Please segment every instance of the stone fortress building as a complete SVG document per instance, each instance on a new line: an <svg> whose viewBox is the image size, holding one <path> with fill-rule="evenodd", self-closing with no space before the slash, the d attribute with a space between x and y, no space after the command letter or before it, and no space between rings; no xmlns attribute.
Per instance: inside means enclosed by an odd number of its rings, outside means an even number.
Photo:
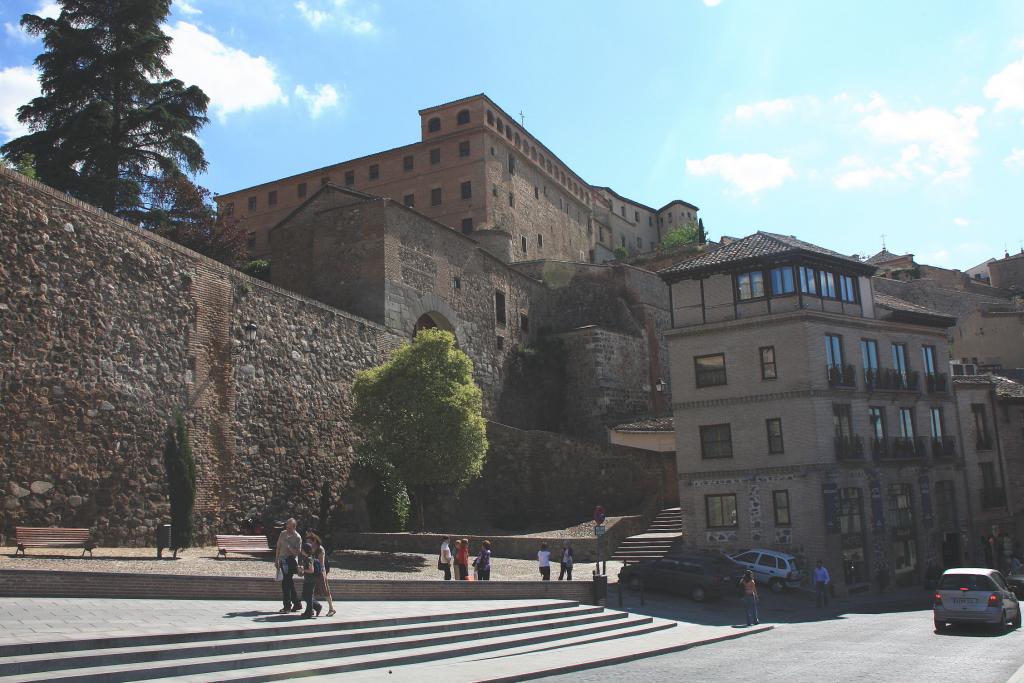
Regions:
<svg viewBox="0 0 1024 683"><path fill-rule="evenodd" d="M619 195L608 187L592 186L483 93L419 111L422 139L418 142L217 196L219 213L243 219L250 236L250 251L255 259L270 254L269 231L320 187L330 184L392 199L476 240L505 262L544 259L600 263L611 259L617 246L634 253L654 250L666 230L697 219L698 207L678 199L656 209Z"/></svg>

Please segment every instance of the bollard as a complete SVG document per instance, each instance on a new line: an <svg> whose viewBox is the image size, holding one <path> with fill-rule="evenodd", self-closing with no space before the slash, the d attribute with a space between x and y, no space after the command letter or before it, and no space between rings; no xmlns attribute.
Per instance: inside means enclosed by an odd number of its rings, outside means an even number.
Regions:
<svg viewBox="0 0 1024 683"><path fill-rule="evenodd" d="M596 605L605 606L607 601L608 577L605 575L596 574L596 572L593 577L594 598Z"/></svg>

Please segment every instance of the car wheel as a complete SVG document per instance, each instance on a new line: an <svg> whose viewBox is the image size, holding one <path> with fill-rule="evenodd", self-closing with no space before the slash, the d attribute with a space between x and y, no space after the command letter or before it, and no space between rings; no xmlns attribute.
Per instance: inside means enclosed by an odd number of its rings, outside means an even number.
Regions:
<svg viewBox="0 0 1024 683"><path fill-rule="evenodd" d="M1008 618L1005 609L1002 613L1001 622L998 629L1001 633L1007 633L1012 629L1008 621Z"/></svg>
<svg viewBox="0 0 1024 683"><path fill-rule="evenodd" d="M643 580L638 576L630 576L628 583L629 589L637 591L642 590L643 586Z"/></svg>
<svg viewBox="0 0 1024 683"><path fill-rule="evenodd" d="M1022 623L1022 619L1019 607L1017 612L1011 623L1013 629L1017 629L1021 628Z"/></svg>
<svg viewBox="0 0 1024 683"><path fill-rule="evenodd" d="M769 581L769 587L772 592L777 594L782 593L785 587L784 583L778 578L774 578Z"/></svg>
<svg viewBox="0 0 1024 683"><path fill-rule="evenodd" d="M942 632L947 630L948 626L946 622L935 619L934 622L935 632Z"/></svg>
<svg viewBox="0 0 1024 683"><path fill-rule="evenodd" d="M694 586L691 590L690 595L691 599L697 602L703 602L706 598L706 592L704 588L700 586Z"/></svg>

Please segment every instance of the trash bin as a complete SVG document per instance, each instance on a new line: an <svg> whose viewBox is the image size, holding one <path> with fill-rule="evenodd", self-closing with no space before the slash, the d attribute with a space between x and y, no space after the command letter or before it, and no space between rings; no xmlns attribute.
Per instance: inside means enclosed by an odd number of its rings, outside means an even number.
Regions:
<svg viewBox="0 0 1024 683"><path fill-rule="evenodd" d="M171 546L171 525L169 524L158 525L156 534L157 548L157 557L158 559L162 558L162 550Z"/></svg>
<svg viewBox="0 0 1024 683"><path fill-rule="evenodd" d="M605 606L607 601L608 581L607 575L599 574L594 574L593 579L594 599L596 605Z"/></svg>

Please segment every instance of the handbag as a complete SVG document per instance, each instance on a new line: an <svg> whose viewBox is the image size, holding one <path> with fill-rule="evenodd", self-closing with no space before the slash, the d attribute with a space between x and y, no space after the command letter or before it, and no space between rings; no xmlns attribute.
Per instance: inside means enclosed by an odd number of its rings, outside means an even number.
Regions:
<svg viewBox="0 0 1024 683"><path fill-rule="evenodd" d="M443 562L441 553L439 555L437 565L438 570L443 571L449 566L447 564Z"/></svg>
<svg viewBox="0 0 1024 683"><path fill-rule="evenodd" d="M282 582L284 577L282 567L278 564L275 577L275 582Z"/></svg>

